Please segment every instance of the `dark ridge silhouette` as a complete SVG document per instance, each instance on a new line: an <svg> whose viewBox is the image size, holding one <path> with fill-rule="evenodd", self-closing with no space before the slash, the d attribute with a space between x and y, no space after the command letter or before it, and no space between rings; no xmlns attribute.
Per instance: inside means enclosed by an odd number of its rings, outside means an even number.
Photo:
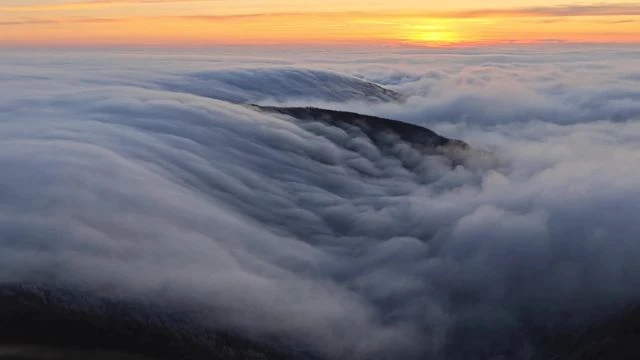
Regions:
<svg viewBox="0 0 640 360"><path fill-rule="evenodd" d="M85 292L67 290L39 285L5 284L0 287L0 359L46 359L67 360L88 358L177 360L228 360L251 359L273 360L318 359L311 354L286 350L275 345L275 342L264 343L227 331L206 328L179 311L168 311L152 305L95 296Z"/></svg>
<svg viewBox="0 0 640 360"><path fill-rule="evenodd" d="M356 128L378 145L387 146L392 145L389 138L385 135L396 135L398 139L423 149L454 148L466 149L470 146L463 141L447 138L439 135L431 130L421 126L407 123L401 121L355 113L310 107L288 107L256 106L264 111L288 115L301 120L318 121L347 130L351 128Z"/></svg>

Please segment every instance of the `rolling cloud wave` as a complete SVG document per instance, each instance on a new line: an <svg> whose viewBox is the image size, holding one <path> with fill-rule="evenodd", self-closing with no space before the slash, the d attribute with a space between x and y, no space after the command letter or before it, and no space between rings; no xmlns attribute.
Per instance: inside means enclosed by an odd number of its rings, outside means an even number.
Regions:
<svg viewBox="0 0 640 360"><path fill-rule="evenodd" d="M0 102L4 117L0 124L0 276L4 283L37 282L88 290L114 297L150 300L189 309L204 322L262 335L277 335L330 358L421 358L428 355L455 359L505 357L512 359L529 359L536 351L536 328L564 329L584 324L637 301L640 296L638 201L640 197L640 172L632 165L640 161L640 128L633 102L613 101L624 83L624 99L631 99L638 84L627 79L597 92L613 94L607 104L587 114L582 101L531 102L540 116L522 110L527 96L509 91L510 98L499 97L516 82L519 90L535 92L540 83L508 81L492 66L486 79L497 92L485 92L486 87L460 84L469 94L454 101L447 95L464 91L450 86L470 71L476 80L483 77L468 65L439 79L414 72L411 67L384 74L345 61L343 71L393 84L392 89L410 97L402 103L389 102L390 91L356 78L305 69L237 70L217 69L215 73L158 73L136 70L134 76L118 78L131 64L124 59L94 75L75 75L73 65L54 65L42 70L23 65L33 76L17 76L7 67L0 68L5 96ZM359 131L260 110L244 103L299 103L309 98L314 105L372 113L422 124L492 153L469 154L459 165L444 153L422 153L413 144L395 139L388 153ZM598 81L597 70L593 82L560 89L567 100L580 91L588 95ZM78 67L96 62L88 55ZM349 78L335 93L335 83ZM385 103L363 105L372 98ZM344 103L332 102L351 93Z"/></svg>

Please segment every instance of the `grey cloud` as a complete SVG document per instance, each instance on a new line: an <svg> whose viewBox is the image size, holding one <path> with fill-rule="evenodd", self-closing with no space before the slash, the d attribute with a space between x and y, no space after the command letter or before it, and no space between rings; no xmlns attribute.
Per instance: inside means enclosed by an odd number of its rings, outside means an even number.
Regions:
<svg viewBox="0 0 640 360"><path fill-rule="evenodd" d="M579 59L583 54L565 54L575 59L573 63L534 63L539 57L534 53L526 61L518 56L507 54L500 56L469 56L465 59L466 64L445 65L421 74L412 70L406 71L375 69L357 71L361 76L389 86L394 90L411 95L405 103L370 104L313 102L318 106L385 116L428 126L440 122L464 122L477 127L499 123L541 121L554 123L569 124L602 120L625 121L640 118L640 107L636 104L640 96L636 71L633 64L638 58L637 54L622 53L617 61L592 61ZM301 101L286 101L285 105L302 105ZM432 61L425 61L424 66L432 66ZM448 57L451 61L455 61L454 56ZM387 73L383 71L394 71L397 73Z"/></svg>
<svg viewBox="0 0 640 360"><path fill-rule="evenodd" d="M632 79L615 80L632 71L633 53L622 60L584 60L590 53L577 51L573 61L551 66L542 54L444 55L439 61L412 53L395 55L372 68L361 66L359 56L375 59L375 54L344 55L333 64L314 55L297 54L300 69L225 69L226 63L212 65L207 56L167 57L161 66L127 53L105 58L89 53L74 60L57 54L40 60L18 54L3 58L0 139L0 277L4 282L41 281L80 287L108 295L180 303L207 321L256 333L281 336L335 358L469 358L470 352L481 358L508 354L525 360L534 348L528 325L556 323L570 312L577 321L588 321L605 309L636 302L640 297L637 203L640 198L639 144L640 132L635 104L639 84ZM410 120L497 154L501 162L472 158L457 168L445 156L420 154L408 144L398 142L396 156L384 155L365 137L343 130L263 112L234 102L257 101L279 103L291 99ZM342 70L413 96L404 103L363 104L361 79L302 67ZM400 165L402 158L419 162L412 171Z"/></svg>
<svg viewBox="0 0 640 360"><path fill-rule="evenodd" d="M570 16L613 15L617 16L622 15L640 15L640 4L636 3L620 3L618 4L592 4L566 5L550 7L539 7L525 8L525 12L531 13L536 15L553 16Z"/></svg>
<svg viewBox="0 0 640 360"><path fill-rule="evenodd" d="M496 9L486 9L444 13L440 13L441 16L464 17L478 17L502 15L509 16L532 17L538 16L553 17L599 16L618 16L629 15L631 16L640 14L640 3L594 3L590 4L569 4L550 6L519 7Z"/></svg>

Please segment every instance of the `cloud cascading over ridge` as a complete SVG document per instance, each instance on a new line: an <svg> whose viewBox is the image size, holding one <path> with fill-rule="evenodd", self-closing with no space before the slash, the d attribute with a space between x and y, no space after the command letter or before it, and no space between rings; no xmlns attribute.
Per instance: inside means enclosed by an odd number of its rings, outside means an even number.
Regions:
<svg viewBox="0 0 640 360"><path fill-rule="evenodd" d="M241 62L242 54L223 53L215 64L207 53L165 57L157 65L133 53L67 55L25 52L5 56L1 65L0 134L0 277L4 282L41 282L81 288L111 296L180 304L209 322L261 335L274 334L333 358L469 358L470 353L481 358L509 354L511 359L527 359L536 346L530 328L544 325L571 326L567 314L578 324L640 300L638 202L640 191L640 126L636 101L640 80L634 67L638 51L619 48L616 60L594 48L576 48L571 55L527 50L500 51L490 55L461 51L426 52L400 51L386 57L372 52L355 52L331 59L312 51L283 59L275 52ZM424 156L400 141L397 145L398 158L381 153L367 138L328 126L261 111L241 103L256 101L269 104L312 105L371 113L421 124L495 154L501 161L487 162L472 159L458 167L442 155ZM367 79L409 96L405 102L392 101ZM259 85L278 78L278 92L264 92ZM346 101L337 103L333 86L338 80ZM561 56L570 59L552 66L549 60ZM417 166L408 170L400 160L413 161ZM383 103L366 102L373 95Z"/></svg>

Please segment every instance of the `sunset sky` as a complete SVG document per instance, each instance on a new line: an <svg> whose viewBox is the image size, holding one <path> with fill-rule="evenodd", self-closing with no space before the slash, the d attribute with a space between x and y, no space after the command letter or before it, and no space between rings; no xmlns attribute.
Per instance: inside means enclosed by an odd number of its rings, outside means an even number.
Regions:
<svg viewBox="0 0 640 360"><path fill-rule="evenodd" d="M626 0L591 2L564 2L560 0L484 0L455 0L436 2L416 0L116 0L0 0L0 45L120 45L284 44L401 44L439 46L508 43L571 42L640 43L640 2Z"/></svg>

